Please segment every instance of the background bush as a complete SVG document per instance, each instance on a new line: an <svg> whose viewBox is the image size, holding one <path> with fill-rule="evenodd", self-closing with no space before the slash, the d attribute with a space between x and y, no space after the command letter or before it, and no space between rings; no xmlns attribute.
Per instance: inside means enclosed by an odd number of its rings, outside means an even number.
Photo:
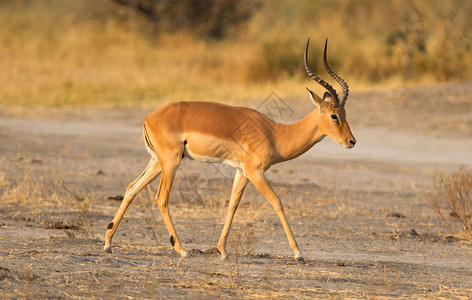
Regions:
<svg viewBox="0 0 472 300"><path fill-rule="evenodd" d="M226 36L229 32L242 23L248 20L258 5L256 1L242 0L181 0L177 1L173 0L112 0L127 7L136 10L146 16L150 22L167 30L173 31L185 29L203 37L220 39Z"/></svg>
<svg viewBox="0 0 472 300"><path fill-rule="evenodd" d="M472 237L472 172L465 169L460 170L450 174L443 174L434 178L434 191L430 198L430 202L433 208L438 214L447 226L451 233L457 233L456 225L459 225L464 233L471 237Z"/></svg>

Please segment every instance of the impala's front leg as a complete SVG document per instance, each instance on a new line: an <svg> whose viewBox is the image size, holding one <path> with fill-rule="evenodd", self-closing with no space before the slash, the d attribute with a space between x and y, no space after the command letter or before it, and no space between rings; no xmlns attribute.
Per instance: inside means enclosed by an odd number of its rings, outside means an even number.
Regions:
<svg viewBox="0 0 472 300"><path fill-rule="evenodd" d="M155 199L158 206L162 215L170 236L170 242L172 246L174 246L175 251L179 253L182 257L186 257L188 255L182 246L179 239L174 227L171 217L169 213L168 202L168 198L178 164L175 165L163 167L161 178L158 191Z"/></svg>
<svg viewBox="0 0 472 300"><path fill-rule="evenodd" d="M238 207L241 198L246 185L249 179L244 175L240 169L237 169L233 184L231 196L228 208L228 212L225 221L223 230L218 243L217 247L221 254L221 260L225 260L227 256L226 251L226 242L227 238L232 222L235 212Z"/></svg>
<svg viewBox="0 0 472 300"><path fill-rule="evenodd" d="M301 263L305 263L301 252L299 249L286 218L283 207L280 200L270 185L267 181L262 171L257 170L248 174L248 176L251 181L257 189L266 199L272 206L275 210L280 219L284 229L289 242L290 247L294 251L296 260Z"/></svg>

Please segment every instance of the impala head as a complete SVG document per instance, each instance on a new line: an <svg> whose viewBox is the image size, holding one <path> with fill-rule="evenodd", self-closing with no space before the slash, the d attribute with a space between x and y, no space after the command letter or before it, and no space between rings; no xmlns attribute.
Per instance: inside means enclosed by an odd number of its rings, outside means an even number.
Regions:
<svg viewBox="0 0 472 300"><path fill-rule="evenodd" d="M327 50L327 39L326 39L324 51L324 64L327 71L342 88L342 93L341 98L338 96L336 90L328 83L313 73L308 65L307 55L309 43L309 38L306 45L304 58L305 68L308 75L327 90L322 98L317 95L307 88L311 98L317 107L318 107L321 120L320 127L324 135L328 136L340 144L347 148L352 148L356 144L356 140L354 137L346 120L346 112L344 107L348 96L349 90L347 83L333 71L332 71L327 62L326 56Z"/></svg>

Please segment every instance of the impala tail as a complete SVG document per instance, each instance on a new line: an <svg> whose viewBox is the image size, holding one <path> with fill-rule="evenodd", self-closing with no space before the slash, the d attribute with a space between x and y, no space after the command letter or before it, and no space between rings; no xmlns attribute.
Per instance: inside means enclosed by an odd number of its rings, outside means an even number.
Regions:
<svg viewBox="0 0 472 300"><path fill-rule="evenodd" d="M153 158L157 159L156 150L155 152L154 146L153 146L151 141L145 124L143 126L143 137L145 145L147 151L151 156Z"/></svg>

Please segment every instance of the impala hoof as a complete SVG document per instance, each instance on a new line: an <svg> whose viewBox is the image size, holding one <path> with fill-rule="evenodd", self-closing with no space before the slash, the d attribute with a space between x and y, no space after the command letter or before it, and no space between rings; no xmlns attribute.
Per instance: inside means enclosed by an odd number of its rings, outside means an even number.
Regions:
<svg viewBox="0 0 472 300"><path fill-rule="evenodd" d="M226 256L221 256L220 259L220 263L225 264L229 264L230 262L230 258L229 260L228 256L224 255Z"/></svg>
<svg viewBox="0 0 472 300"><path fill-rule="evenodd" d="M296 257L295 259L298 264L305 264L305 261L303 257L301 255L300 257Z"/></svg>
<svg viewBox="0 0 472 300"><path fill-rule="evenodd" d="M185 258L189 256L188 252L184 250L183 249L180 253L181 257L184 258Z"/></svg>
<svg viewBox="0 0 472 300"><path fill-rule="evenodd" d="M103 250L107 253L112 253L111 245L107 245L109 246L104 246Z"/></svg>

